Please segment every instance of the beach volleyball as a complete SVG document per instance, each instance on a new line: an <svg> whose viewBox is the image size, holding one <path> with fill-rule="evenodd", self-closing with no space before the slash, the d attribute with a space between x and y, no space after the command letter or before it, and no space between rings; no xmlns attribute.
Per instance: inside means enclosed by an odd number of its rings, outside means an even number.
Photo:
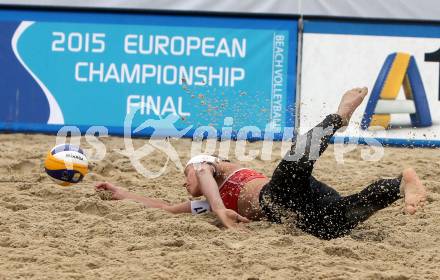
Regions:
<svg viewBox="0 0 440 280"><path fill-rule="evenodd" d="M82 149L77 146L68 144L62 144L56 146L49 151L45 160L45 170L48 175L53 181L62 186L69 186L77 183L81 181L88 172L88 161L86 156Z"/></svg>
<svg viewBox="0 0 440 280"><path fill-rule="evenodd" d="M333 279L344 280L403 279L440 280L440 0L274 0L218 1L202 0L132 1L92 0L0 0L0 257L0 279L67 279L111 280L180 279L202 280Z"/></svg>

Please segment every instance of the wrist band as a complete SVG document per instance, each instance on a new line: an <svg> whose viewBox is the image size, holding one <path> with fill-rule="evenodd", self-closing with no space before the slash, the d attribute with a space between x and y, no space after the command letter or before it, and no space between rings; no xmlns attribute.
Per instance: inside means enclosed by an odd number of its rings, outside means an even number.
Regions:
<svg viewBox="0 0 440 280"><path fill-rule="evenodd" d="M211 211L208 201L204 200L195 200L190 202L191 208L191 212L194 216L195 215Z"/></svg>

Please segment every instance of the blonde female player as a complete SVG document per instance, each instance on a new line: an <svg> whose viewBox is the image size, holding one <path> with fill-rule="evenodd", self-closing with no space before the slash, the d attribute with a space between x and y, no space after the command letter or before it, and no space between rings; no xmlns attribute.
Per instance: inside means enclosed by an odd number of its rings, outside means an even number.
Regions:
<svg viewBox="0 0 440 280"><path fill-rule="evenodd" d="M352 114L367 94L367 88L355 88L345 93L341 101L336 114L328 115L321 123L304 135L297 137L290 150L279 164L270 179L254 170L208 155L199 155L189 161L184 171L186 179L184 186L193 197L205 196L208 201L192 201L171 205L161 200L140 196L108 183L96 183L96 190L111 190L113 199L128 199L139 202L147 207L163 209L172 213L191 213L195 214L207 211L213 211L226 228L234 228L253 220L264 218L277 223L293 218L296 226L306 232L323 239L336 238L348 233L356 226L377 211L386 207L403 196L407 214L414 214L418 206L422 206L426 199L426 190L413 169L405 169L398 178L378 180L358 193L343 197L338 192L316 179L311 175L316 158L324 152L332 135L342 126L347 125Z"/></svg>

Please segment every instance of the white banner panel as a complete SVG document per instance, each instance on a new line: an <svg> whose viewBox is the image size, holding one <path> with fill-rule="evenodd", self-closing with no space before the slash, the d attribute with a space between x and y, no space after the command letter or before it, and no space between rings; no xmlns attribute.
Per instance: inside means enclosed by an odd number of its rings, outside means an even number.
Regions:
<svg viewBox="0 0 440 280"><path fill-rule="evenodd" d="M368 86L370 93L354 114L347 129L335 135L339 137L379 138L382 142L398 145L440 145L439 61L433 53L440 48L440 26L418 25L372 24L322 21L306 21L303 41L300 110L300 133L304 133L322 120L325 115L336 112L340 100L344 92L351 88ZM398 59L394 53L403 53L403 57L408 59L405 82L412 82L413 97L406 101L407 98L396 74L399 70ZM428 111L422 106L413 116L414 120L420 116L422 120L420 124L412 122L410 116L423 99L421 82L425 88ZM381 122L388 109L391 118L387 129L373 130L373 125ZM397 97L390 96L390 92L386 92L391 83L398 84L399 88ZM418 84L409 78L414 75L414 69L419 70L422 81ZM364 125L364 130L361 125L363 119L373 121ZM371 94L378 96L377 100L371 99ZM401 65L399 71L405 71L405 67ZM425 60L425 54L432 57ZM374 113L368 115L368 109ZM424 123L423 119L429 121Z"/></svg>

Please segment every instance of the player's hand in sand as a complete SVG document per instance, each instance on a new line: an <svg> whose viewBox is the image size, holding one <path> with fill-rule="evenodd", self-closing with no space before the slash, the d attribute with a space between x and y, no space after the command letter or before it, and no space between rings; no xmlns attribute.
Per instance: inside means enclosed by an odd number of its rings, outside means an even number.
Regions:
<svg viewBox="0 0 440 280"><path fill-rule="evenodd" d="M127 197L127 192L123 189L119 187L117 187L110 183L106 182L98 182L97 184L96 182L95 189L97 191L108 191L112 193L112 199L116 200L120 200L128 198Z"/></svg>
<svg viewBox="0 0 440 280"><path fill-rule="evenodd" d="M343 120L343 125L346 126L348 125L351 117L353 113L356 109L362 102L366 95L367 95L368 91L367 87L362 87L364 88L355 88L348 91L344 94L339 104L337 114L341 116Z"/></svg>
<svg viewBox="0 0 440 280"><path fill-rule="evenodd" d="M220 209L215 212L217 216L225 227L229 229L239 228L243 228L241 223L249 223L250 221L246 218L240 215L236 212L234 210L228 209L224 208L226 209Z"/></svg>
<svg viewBox="0 0 440 280"><path fill-rule="evenodd" d="M405 206L404 210L408 214L413 214L418 210L416 209L425 205L427 195L426 188L422 183L413 168L408 168L403 171L402 176L402 184L404 196Z"/></svg>

